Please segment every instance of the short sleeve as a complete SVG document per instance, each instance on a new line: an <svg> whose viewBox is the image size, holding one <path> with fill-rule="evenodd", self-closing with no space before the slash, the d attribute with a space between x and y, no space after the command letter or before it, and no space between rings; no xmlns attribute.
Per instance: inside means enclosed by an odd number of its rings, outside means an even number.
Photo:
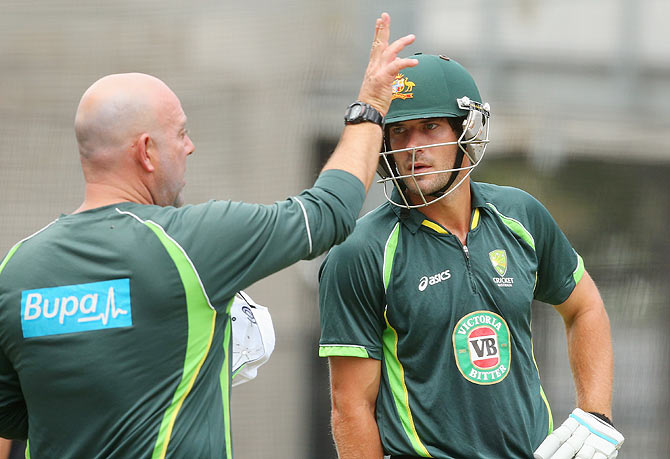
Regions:
<svg viewBox="0 0 670 459"><path fill-rule="evenodd" d="M358 243L355 230L350 239L330 251L321 268L319 291L321 336L319 346L320 357L339 356L347 356L382 359L382 346L384 291L382 276L382 257L374 248Z"/></svg>
<svg viewBox="0 0 670 459"><path fill-rule="evenodd" d="M0 351L0 437L11 439L26 439L28 431L28 418L26 405L21 391L17 374L13 367L5 355L4 351Z"/></svg>
<svg viewBox="0 0 670 459"><path fill-rule="evenodd" d="M538 201L532 198L530 209L538 261L538 277L534 297L538 300L555 305L564 302L572 292L584 273L584 267L582 259L576 252L547 209Z"/></svg>

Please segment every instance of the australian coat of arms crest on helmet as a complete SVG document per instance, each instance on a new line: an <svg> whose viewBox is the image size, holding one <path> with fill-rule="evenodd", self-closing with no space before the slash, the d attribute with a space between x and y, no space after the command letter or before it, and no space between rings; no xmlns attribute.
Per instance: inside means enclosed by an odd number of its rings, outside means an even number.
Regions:
<svg viewBox="0 0 670 459"><path fill-rule="evenodd" d="M396 76L394 81L392 85L392 100L397 99L404 99L413 98L412 92L415 85L415 82L409 81L407 77L400 73L396 75Z"/></svg>

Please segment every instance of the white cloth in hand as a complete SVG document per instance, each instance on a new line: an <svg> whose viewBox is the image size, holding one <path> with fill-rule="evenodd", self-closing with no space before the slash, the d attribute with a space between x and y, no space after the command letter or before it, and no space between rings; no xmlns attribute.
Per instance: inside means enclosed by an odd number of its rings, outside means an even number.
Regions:
<svg viewBox="0 0 670 459"><path fill-rule="evenodd" d="M249 381L255 378L259 367L269 360L275 346L275 335L271 317L267 308L256 303L245 292L241 291L236 294L230 311L232 327L232 387Z"/></svg>

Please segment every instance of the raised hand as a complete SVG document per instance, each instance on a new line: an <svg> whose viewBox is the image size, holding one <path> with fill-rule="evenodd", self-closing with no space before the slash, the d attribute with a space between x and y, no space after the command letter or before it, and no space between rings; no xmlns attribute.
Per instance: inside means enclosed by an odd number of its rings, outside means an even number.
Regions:
<svg viewBox="0 0 670 459"><path fill-rule="evenodd" d="M419 62L415 59L397 57L398 53L415 40L415 36L411 34L398 39L389 45L388 41L390 36L390 16L386 13L382 13L381 17L376 20L375 34L371 49L369 62L358 97L360 101L368 103L378 110L382 115L386 114L390 105L392 92L390 87L398 72L404 68L416 66Z"/></svg>

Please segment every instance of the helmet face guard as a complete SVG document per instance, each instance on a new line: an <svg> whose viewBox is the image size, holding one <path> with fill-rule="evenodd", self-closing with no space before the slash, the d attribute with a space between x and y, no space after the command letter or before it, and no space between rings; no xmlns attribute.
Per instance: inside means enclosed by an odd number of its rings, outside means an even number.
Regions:
<svg viewBox="0 0 670 459"><path fill-rule="evenodd" d="M490 108L488 103L481 103L464 96L456 100L459 108L467 111L468 115L463 123L463 130L457 141L418 146L410 148L381 152L377 173L382 178L376 182L384 185L384 195L391 204L408 209L425 207L443 198L448 195L463 183L483 158L489 141L489 128ZM443 170L418 173L414 172L416 150L422 150L456 144L459 150L456 162L452 168ZM445 173L452 174L449 182L444 188L433 194L424 195L415 177ZM408 174L403 175L399 173L393 156L395 153L411 152L412 156L411 169ZM407 196L408 182L413 182L414 188L418 191L412 193L420 197L420 203L413 204ZM389 183L396 187L400 198L400 202L394 200L392 195L389 191ZM470 165L461 167L463 154L468 157ZM455 183L456 178L460 171L468 171Z"/></svg>

